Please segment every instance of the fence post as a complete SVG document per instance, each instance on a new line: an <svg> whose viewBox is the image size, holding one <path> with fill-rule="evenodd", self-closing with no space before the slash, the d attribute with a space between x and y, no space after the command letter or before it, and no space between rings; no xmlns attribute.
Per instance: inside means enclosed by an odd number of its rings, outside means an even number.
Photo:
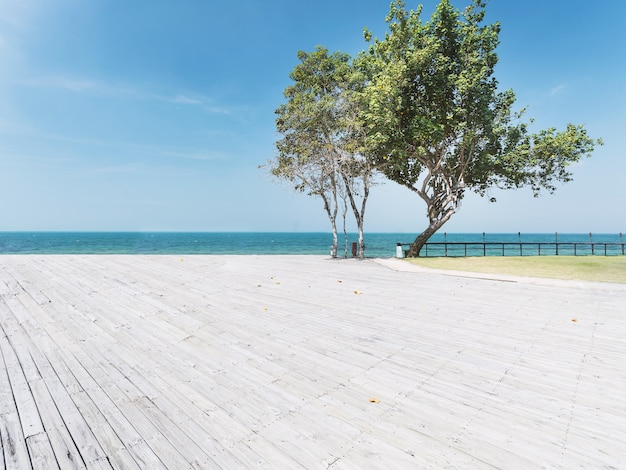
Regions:
<svg viewBox="0 0 626 470"><path fill-rule="evenodd" d="M555 236L556 250L556 255L557 257L559 253L558 252L559 245L558 242L558 232L555 232Z"/></svg>

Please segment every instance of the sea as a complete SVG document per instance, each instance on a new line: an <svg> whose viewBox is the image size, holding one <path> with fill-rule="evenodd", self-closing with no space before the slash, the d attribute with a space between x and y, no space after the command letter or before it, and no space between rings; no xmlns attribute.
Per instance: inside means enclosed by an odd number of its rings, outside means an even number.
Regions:
<svg viewBox="0 0 626 470"><path fill-rule="evenodd" d="M0 254L234 254L280 255L285 254L310 255L329 255L332 242L332 234L322 232L275 232L44 232L0 232ZM604 249L608 246L608 254L623 254L624 248L622 234L564 233L443 233L437 233L429 240L428 251L422 250L421 256L483 256L556 255L555 242L559 243L559 255L605 254ZM398 255L397 244L403 244L402 251L406 250L418 234L402 233L365 233L365 257L392 257ZM338 257L352 257L352 244L358 239L355 233L339 233Z"/></svg>

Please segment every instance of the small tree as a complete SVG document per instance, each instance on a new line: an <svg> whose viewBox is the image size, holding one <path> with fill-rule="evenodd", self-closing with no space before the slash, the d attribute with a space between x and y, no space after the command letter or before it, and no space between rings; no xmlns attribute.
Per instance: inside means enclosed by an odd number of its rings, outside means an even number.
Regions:
<svg viewBox="0 0 626 470"><path fill-rule="evenodd" d="M512 90L499 92L493 73L497 60L495 49L499 42L500 24L483 25L485 1L475 0L461 13L452 6L449 0L442 0L428 23L421 22L421 10L406 12L403 0L392 2L387 21L390 30L382 40L373 40L370 31L365 31L366 40L372 42L370 49L359 57L361 68L369 74L369 82L361 95L368 109L363 115L367 133L367 144L377 166L386 177L410 189L426 202L429 225L415 240L407 256L417 256L425 242L453 216L467 189L485 195L490 187L511 188L530 186L536 197L542 188L554 192L557 182L567 182L572 178L568 166L591 153L597 142L590 138L582 126L569 124L561 133L552 128L530 135L527 123L520 121L524 111L516 113L511 110L516 98Z"/></svg>
<svg viewBox="0 0 626 470"><path fill-rule="evenodd" d="M330 222L333 236L332 256L336 256L338 243L336 220L340 201L338 199L338 186L341 182L330 136L334 135L337 131L338 120L336 102L342 91L341 83L349 70L349 56L341 53L329 54L325 48L318 47L315 51L309 54L302 51L298 52L299 63L289 75L295 83L285 89L284 94L288 101L276 110L276 126L282 137L277 143L278 156L270 162L270 168L273 175L290 181L296 190L307 191L309 195L321 197Z"/></svg>
<svg viewBox="0 0 626 470"><path fill-rule="evenodd" d="M296 191L305 192L309 195L321 197L323 206L331 224L333 243L331 247L331 256L336 257L338 243L337 226L336 222L340 202L338 198L338 184L336 171L332 167L333 162L328 160L326 154L313 152L311 156L302 158L291 155L280 155L270 162L271 172L274 176L288 181L293 184Z"/></svg>
<svg viewBox="0 0 626 470"><path fill-rule="evenodd" d="M354 90L358 88L356 80L359 76L352 68L349 55L337 52L330 54L326 48L318 46L313 53L298 52L300 62L289 75L295 83L283 92L288 101L276 110L276 126L282 137L276 144L278 152L277 157L269 162L270 169L273 175L291 182L296 190L305 191L310 195L321 197L332 227L333 239L332 255L336 257L338 244L336 220L341 198L346 196L357 220L359 235L359 255L363 256L365 246L363 239L363 223L366 203L373 174L369 162L358 153L364 146L363 134L356 131L359 122L355 117L359 103L355 98ZM361 170L367 167L369 172L364 174ZM355 139L360 135L360 143ZM360 196L360 205L356 202Z"/></svg>
<svg viewBox="0 0 626 470"><path fill-rule="evenodd" d="M351 154L339 159L340 172L345 190L346 195L355 218L357 226L358 248L358 256L363 258L365 253L364 230L364 224L365 210L371 187L373 185L374 169L370 160L359 154Z"/></svg>
<svg viewBox="0 0 626 470"><path fill-rule="evenodd" d="M339 166L345 189L346 194L353 212L357 226L358 238L358 256L363 258L365 253L364 228L365 210L371 187L374 183L376 175L375 163L367 153L367 136L363 122L362 115L365 109L362 93L366 83L366 76L358 63L353 69L342 102L342 114L341 125L342 131L341 144L337 146Z"/></svg>

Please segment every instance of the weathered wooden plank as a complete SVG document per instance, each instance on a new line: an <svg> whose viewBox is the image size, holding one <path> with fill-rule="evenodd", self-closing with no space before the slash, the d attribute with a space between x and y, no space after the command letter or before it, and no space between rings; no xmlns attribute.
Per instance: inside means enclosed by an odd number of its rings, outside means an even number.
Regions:
<svg viewBox="0 0 626 470"><path fill-rule="evenodd" d="M16 469L29 467L30 460L13 393L7 367L4 358L4 354L0 347L0 358L2 367L0 367L0 440L3 458L0 459L7 468L12 468ZM7 315L6 307L0 296L0 315ZM0 328L0 343L6 343L7 339L3 329Z"/></svg>
<svg viewBox="0 0 626 470"><path fill-rule="evenodd" d="M0 346L14 401L19 414L24 438L43 433L45 431L34 399L27 380L25 374L33 375L23 369L14 350L7 337L3 335L0 338Z"/></svg>
<svg viewBox="0 0 626 470"><path fill-rule="evenodd" d="M18 414L16 410L15 412L3 412L0 416L0 438L2 450L3 462L7 469L16 470L31 468L30 459Z"/></svg>
<svg viewBox="0 0 626 470"><path fill-rule="evenodd" d="M232 420L220 430L216 429L216 418L221 415L224 420L223 412L215 407L214 402L208 399L207 394L199 394L192 388L187 387L173 379L168 381L160 374L151 374L146 378L136 370L124 363L122 359L118 357L115 366L110 370L114 371L120 366L125 374L113 373L115 383L133 402L121 401L127 414L135 403L142 403L145 397L142 391L147 393L155 403L170 410L167 414L178 427L180 431L176 432L176 426L165 426L177 435L187 435L210 456L213 461L222 468L240 467L242 464L238 457L239 452L234 453L224 447L224 443L218 442L218 438L223 437L224 430L233 431L233 425L242 426ZM138 410L132 410L133 423L141 422L144 436L152 421L146 422L144 415L138 416ZM250 431L247 427L242 427L238 434L243 437L249 435ZM111 350L109 358L116 359L117 352ZM114 388L111 384L103 387L110 393ZM176 462L177 452L171 452L170 457ZM161 441L157 446L161 449L168 443ZM157 438L154 434L151 440L153 444ZM169 377L170 373L164 376Z"/></svg>
<svg viewBox="0 0 626 470"><path fill-rule="evenodd" d="M98 422L101 420L95 419L96 413L92 407L93 403L86 399L78 400L81 405L83 418L87 415L89 422L89 417L92 419L91 432L95 432L100 440L106 442L109 454L124 455L119 447L115 446L115 440L110 433L106 433L110 429ZM137 440L130 443L129 449L132 449L127 455L133 455L141 462L152 468L157 468L158 463L162 465L159 459L155 457L154 453L147 452L146 447ZM84 373L84 369L78 364L74 364L73 369L75 373L82 374L83 380L90 376ZM73 390L72 400L76 402L81 396L83 387ZM92 395L98 391L97 387L91 383L85 385L90 391ZM130 465L128 462L113 462L126 468ZM91 463L102 460L102 458L97 456L91 458ZM124 428L118 428L118 432L124 434ZM115 425L115 419L111 420ZM112 418L109 414L108 418Z"/></svg>
<svg viewBox="0 0 626 470"><path fill-rule="evenodd" d="M33 435L26 438L26 442L29 453L30 461L33 470L51 470L56 468L60 468L51 445L48 435L45 433L40 433L42 434Z"/></svg>
<svg viewBox="0 0 626 470"><path fill-rule="evenodd" d="M163 464L153 449L149 447L143 437L137 430L132 422L122 412L119 408L119 404L128 402L137 397L130 398L111 381L111 375L115 375L117 371L114 367L108 369L110 375L106 377L101 374L100 367L92 363L87 363L82 360L81 365L89 367L90 373L97 385L86 386L89 396L89 400L82 400L85 406L92 409L88 412L94 417L100 412L107 425L98 419L91 420L96 423L94 433L107 453L118 453L122 456L128 456L133 458L139 468L163 468ZM120 465L120 462L112 458L113 463ZM132 468L133 464L129 462L125 467ZM97 410L93 409L97 405Z"/></svg>
<svg viewBox="0 0 626 470"><path fill-rule="evenodd" d="M153 389L143 381L144 389L140 390L135 387L136 374L121 377L114 365L108 369L111 373L110 377L118 379L112 382L107 382L103 376L97 372L99 366L91 361L88 356L82 355L80 365L71 368L81 370L83 366L88 366L90 371L89 375L83 374L79 381L91 398L96 400L100 407L106 403L103 413L109 424L115 428L120 438L124 441L129 452L138 462L145 462L149 468L160 468L164 463L170 468L179 466L184 460L182 456L163 434L161 430L146 416L145 409L137 405L145 398L142 390ZM168 432L176 432L174 427ZM160 393L153 390L152 395ZM101 382L95 381L97 376ZM123 386L118 387L121 381Z"/></svg>
<svg viewBox="0 0 626 470"><path fill-rule="evenodd" d="M169 406L168 402L164 400L156 402L144 397L140 399L136 402L143 412L155 426L159 429L160 433L178 449L184 449L184 456L187 464L195 468L206 468L215 464L209 456L187 435L183 429L178 428L168 415L175 416L178 410Z"/></svg>
<svg viewBox="0 0 626 470"><path fill-rule="evenodd" d="M21 367L25 367L25 383L28 388L26 404L28 413L20 410L20 418L25 429L29 429L25 436L31 455L33 466L40 468L53 468L53 463L61 465L65 468L84 468L84 463L74 444L74 439L68 432L63 420L55 406L55 402L50 395L47 386L43 382L38 366L35 361L44 358L35 345L29 342L29 334L39 333L30 319L24 318L28 312L23 304L13 297L10 302L12 313L18 315L14 318L4 317L5 324L9 324L13 331L12 340L16 343L17 351L21 357L18 361ZM22 321L18 327L17 322L20 317ZM33 440L28 440L32 436L36 436ZM54 380L50 385L55 386ZM66 393L64 389L59 393ZM15 380L19 380L18 374Z"/></svg>
<svg viewBox="0 0 626 470"><path fill-rule="evenodd" d="M141 435L143 440L154 452L160 462L156 468L185 468L189 467L187 460L183 455L185 449L178 449L166 438L160 433L158 429L145 415L140 407L134 402L123 402L118 405L121 411L124 415L133 425ZM141 452L133 455L137 460Z"/></svg>
<svg viewBox="0 0 626 470"><path fill-rule="evenodd" d="M626 394L626 374L622 366L626 355L626 323L622 310L626 289L517 282L504 284L494 280L392 271L371 262L333 261L317 258L209 257L110 256L4 257L0 271L0 298L13 295L5 322L37 406L44 406L46 390L84 455L89 467L134 461L141 469L152 464L174 467L204 462L223 468L261 466L352 468L389 465L423 467L505 466L510 461L526 467L547 464L563 468L582 462L594 467L609 466L626 459L621 437L626 436L626 427L617 418L626 412L620 397ZM63 434L51 434L48 425L60 417L39 411L54 451L63 447ZM90 454L84 446L103 441L101 452ZM21 350L29 350L35 367L23 358ZM376 405L367 401L373 396L381 400Z"/></svg>
<svg viewBox="0 0 626 470"><path fill-rule="evenodd" d="M127 450L126 445L119 439L118 432L122 433L127 432L123 427L128 423L116 423L112 421L108 421L108 417L102 414L96 403L92 394L94 390L89 394L85 391L79 392L72 394L72 399L81 413L102 450L114 468L121 468L136 469L140 468L129 452L124 452ZM113 428L113 424L122 424L117 430Z"/></svg>
<svg viewBox="0 0 626 470"><path fill-rule="evenodd" d="M90 426L73 399L73 395L83 389L76 382L74 377L63 361L58 357L56 352L51 352L47 355L48 361L39 363L41 373L55 402L60 413L62 413L64 423L80 455L80 459L89 467L92 463L106 460L106 454L96 438ZM74 460L79 460L77 456Z"/></svg>
<svg viewBox="0 0 626 470"><path fill-rule="evenodd" d="M41 418L45 428L45 430L59 467L63 469L82 469L87 468L84 463L70 433L67 428L64 421L64 417L61 412L65 413L65 410L58 410L55 402L47 387L54 384L48 384L43 380L39 380L31 383L30 385L37 402Z"/></svg>

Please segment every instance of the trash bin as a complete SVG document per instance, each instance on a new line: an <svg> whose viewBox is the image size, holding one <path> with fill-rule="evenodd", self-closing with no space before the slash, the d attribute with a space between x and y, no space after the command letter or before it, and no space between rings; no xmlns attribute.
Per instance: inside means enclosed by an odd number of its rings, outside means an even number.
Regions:
<svg viewBox="0 0 626 470"><path fill-rule="evenodd" d="M352 242L352 256L355 257L357 256L357 244L356 242Z"/></svg>
<svg viewBox="0 0 626 470"><path fill-rule="evenodd" d="M402 244L401 243L397 243L396 252L396 257L398 258L402 258L404 257L404 253L402 248Z"/></svg>

